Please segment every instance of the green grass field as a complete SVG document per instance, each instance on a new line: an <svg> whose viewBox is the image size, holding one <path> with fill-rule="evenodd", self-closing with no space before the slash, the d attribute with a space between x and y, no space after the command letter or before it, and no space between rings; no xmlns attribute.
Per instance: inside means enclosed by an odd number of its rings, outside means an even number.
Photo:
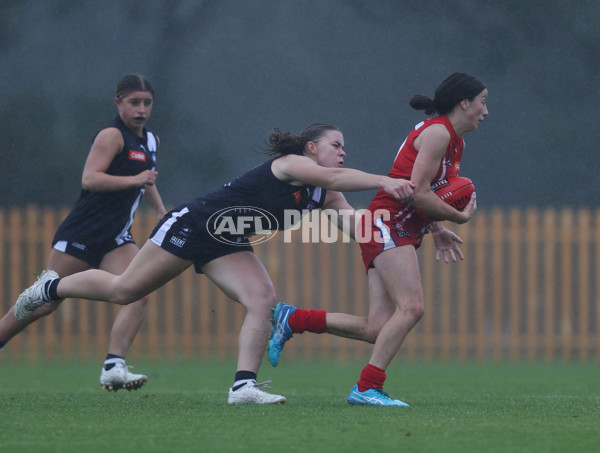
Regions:
<svg viewBox="0 0 600 453"><path fill-rule="evenodd" d="M237 452L381 452L600 452L600 371L595 363L516 364L395 362L389 369L386 391L412 405L407 408L351 407L344 401L363 364L327 364L319 362L284 362L274 369L265 362L258 379L273 379L273 391L286 395L288 403L275 406L230 406L226 404L227 391L233 378L234 363L176 364L137 363L134 371L146 373L150 379L146 387L137 391L103 392L97 382L100 365L52 364L27 365L4 362L0 368L0 451L4 453L21 452Z"/></svg>

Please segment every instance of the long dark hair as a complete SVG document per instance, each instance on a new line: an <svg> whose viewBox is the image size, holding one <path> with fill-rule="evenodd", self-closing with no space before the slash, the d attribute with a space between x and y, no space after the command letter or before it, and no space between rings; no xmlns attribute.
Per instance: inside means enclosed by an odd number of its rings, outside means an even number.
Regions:
<svg viewBox="0 0 600 453"><path fill-rule="evenodd" d="M288 132L281 132L279 128L275 128L270 134L269 138L266 141L265 154L272 156L282 156L292 154L303 155L306 144L310 141L317 142L329 131L337 131L342 132L336 127L328 124L320 123L315 123L305 128L299 135Z"/></svg>
<svg viewBox="0 0 600 453"><path fill-rule="evenodd" d="M480 80L475 77L465 73L453 73L442 82L437 88L433 99L427 96L418 94L413 96L409 103L412 108L418 110L424 110L426 115L432 115L436 113L443 115L450 113L458 103L465 99L472 100L487 87Z"/></svg>

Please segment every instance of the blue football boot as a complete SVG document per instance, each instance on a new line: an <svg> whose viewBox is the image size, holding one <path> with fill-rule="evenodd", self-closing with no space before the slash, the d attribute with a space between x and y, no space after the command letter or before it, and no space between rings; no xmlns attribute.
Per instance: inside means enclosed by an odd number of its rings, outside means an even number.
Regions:
<svg viewBox="0 0 600 453"><path fill-rule="evenodd" d="M355 385L348 396L347 402L352 405L363 405L386 406L392 406L409 407L409 405L401 401L392 398L381 389L373 388L368 389L364 392L360 392L357 385Z"/></svg>
<svg viewBox="0 0 600 453"><path fill-rule="evenodd" d="M271 320L273 326L270 340L268 346L269 361L274 367L278 365L281 353L285 344L293 335L292 331L288 323L289 316L296 311L296 308L288 304L280 302L272 309L273 313Z"/></svg>

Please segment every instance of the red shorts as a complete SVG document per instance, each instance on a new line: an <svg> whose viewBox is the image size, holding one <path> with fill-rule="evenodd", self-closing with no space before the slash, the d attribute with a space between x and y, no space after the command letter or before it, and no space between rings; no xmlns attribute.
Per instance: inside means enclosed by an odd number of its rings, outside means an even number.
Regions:
<svg viewBox="0 0 600 453"><path fill-rule="evenodd" d="M431 221L420 216L412 206L398 208L379 208L373 211L371 207L362 214L357 234L357 240L360 246L363 260L367 271L374 267L372 263L375 257L385 250L406 245L413 245L419 249L423 238L427 231Z"/></svg>

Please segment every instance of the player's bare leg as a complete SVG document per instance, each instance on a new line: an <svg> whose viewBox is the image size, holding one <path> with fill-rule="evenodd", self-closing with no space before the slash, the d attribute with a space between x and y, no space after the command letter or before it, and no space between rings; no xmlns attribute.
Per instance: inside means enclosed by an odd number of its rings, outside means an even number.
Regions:
<svg viewBox="0 0 600 453"><path fill-rule="evenodd" d="M148 379L146 375L130 372L130 367L126 363L126 357L133 342L142 324L150 296L146 296L131 304L121 307L113 323L111 331L108 352L101 372L100 383L103 389L110 391L117 391L122 388L129 390L136 390L144 386ZM124 271L139 251L135 244L127 244L110 252L105 256L100 264L100 268L118 276Z"/></svg>
<svg viewBox="0 0 600 453"><path fill-rule="evenodd" d="M237 370L233 385L229 392L228 403L233 404L274 404L286 402L285 397L268 393L262 390L267 383L257 383L256 379L264 353L270 328L269 318L272 308L276 302L276 297L272 282L263 265L253 253L246 251L220 257L210 262L201 269L226 295L245 306L246 314L238 339L239 348Z"/></svg>

